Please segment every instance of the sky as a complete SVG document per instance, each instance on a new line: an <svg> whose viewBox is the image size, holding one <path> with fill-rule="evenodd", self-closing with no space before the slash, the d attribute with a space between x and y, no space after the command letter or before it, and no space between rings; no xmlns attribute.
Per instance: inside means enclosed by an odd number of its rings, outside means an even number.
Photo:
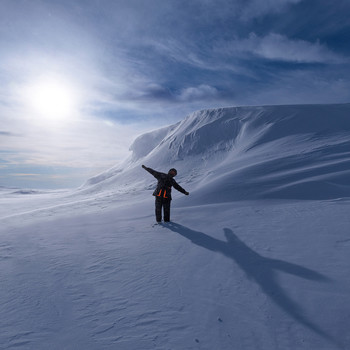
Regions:
<svg viewBox="0 0 350 350"><path fill-rule="evenodd" d="M350 88L350 0L304 0L93 0L0 0L0 186L27 188L73 188L82 184L90 177L106 170L129 156L129 147L134 139L142 133L177 122L192 112L200 109L247 105L326 103L348 103Z"/></svg>

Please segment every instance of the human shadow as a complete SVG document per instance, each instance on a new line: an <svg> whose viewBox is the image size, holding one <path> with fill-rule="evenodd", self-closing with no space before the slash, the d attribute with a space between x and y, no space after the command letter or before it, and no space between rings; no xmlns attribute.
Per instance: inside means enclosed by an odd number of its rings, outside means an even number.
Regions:
<svg viewBox="0 0 350 350"><path fill-rule="evenodd" d="M333 337L329 335L305 316L301 307L294 301L287 294L279 283L276 271L279 271L313 281L322 282L327 282L331 280L323 275L317 272L299 265L276 259L265 258L250 248L234 234L231 229L224 228L224 233L227 241L222 241L200 232L192 230L184 226L174 223L169 223L166 227L188 239L193 243L208 250L220 253L236 262L239 267L244 271L248 278L256 282L264 293L269 298L291 317L303 325L324 338L341 347Z"/></svg>

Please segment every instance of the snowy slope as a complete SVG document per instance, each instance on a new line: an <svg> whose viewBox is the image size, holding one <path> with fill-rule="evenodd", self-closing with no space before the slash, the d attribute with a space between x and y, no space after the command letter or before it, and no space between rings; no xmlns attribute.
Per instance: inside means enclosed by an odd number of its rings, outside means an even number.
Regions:
<svg viewBox="0 0 350 350"><path fill-rule="evenodd" d="M163 349L316 350L350 349L350 284L349 275L350 211L349 180L350 105L324 105L227 108L193 113L178 124L140 136L131 147L133 154L125 162L91 179L76 191L35 192L1 188L0 211L1 224L0 239L0 349L134 350ZM154 221L152 192L155 183L153 178L141 168L141 163L163 171L174 166L179 170L178 182L190 192L190 197L174 192L172 224L152 227Z"/></svg>
<svg viewBox="0 0 350 350"><path fill-rule="evenodd" d="M135 189L142 189L146 187L145 175L140 167L141 163L165 171L174 166L179 170L179 179L186 184L190 184L194 200L199 203L261 198L289 198L308 199L335 198L350 194L350 104L335 105L275 106L230 108L202 111L194 113L178 124L155 132L143 135L137 139L131 147L133 154L128 161L88 181L85 187L94 192L118 187L121 191L132 180Z"/></svg>

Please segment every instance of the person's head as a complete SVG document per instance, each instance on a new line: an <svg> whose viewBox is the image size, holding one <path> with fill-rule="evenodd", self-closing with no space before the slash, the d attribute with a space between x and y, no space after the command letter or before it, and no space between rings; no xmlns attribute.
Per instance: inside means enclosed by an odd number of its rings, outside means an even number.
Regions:
<svg viewBox="0 0 350 350"><path fill-rule="evenodd" d="M171 177L175 177L177 174L177 170L173 168L169 170L168 173Z"/></svg>

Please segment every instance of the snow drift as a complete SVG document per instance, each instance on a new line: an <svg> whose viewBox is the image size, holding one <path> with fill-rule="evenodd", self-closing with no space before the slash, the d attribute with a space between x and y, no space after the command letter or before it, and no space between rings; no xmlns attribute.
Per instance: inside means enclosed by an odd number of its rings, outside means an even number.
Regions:
<svg viewBox="0 0 350 350"><path fill-rule="evenodd" d="M80 190L91 192L110 190L115 190L122 193L130 190L130 183L133 183L133 191L147 189L148 178L140 167L142 163L161 171L166 171L171 167L176 167L179 173L178 181L191 191L191 202L222 202L246 199L269 198L322 199L350 196L350 103L340 105L304 105L225 108L199 111L192 114L179 123L138 137L130 148L132 155L127 161L89 180Z"/></svg>

